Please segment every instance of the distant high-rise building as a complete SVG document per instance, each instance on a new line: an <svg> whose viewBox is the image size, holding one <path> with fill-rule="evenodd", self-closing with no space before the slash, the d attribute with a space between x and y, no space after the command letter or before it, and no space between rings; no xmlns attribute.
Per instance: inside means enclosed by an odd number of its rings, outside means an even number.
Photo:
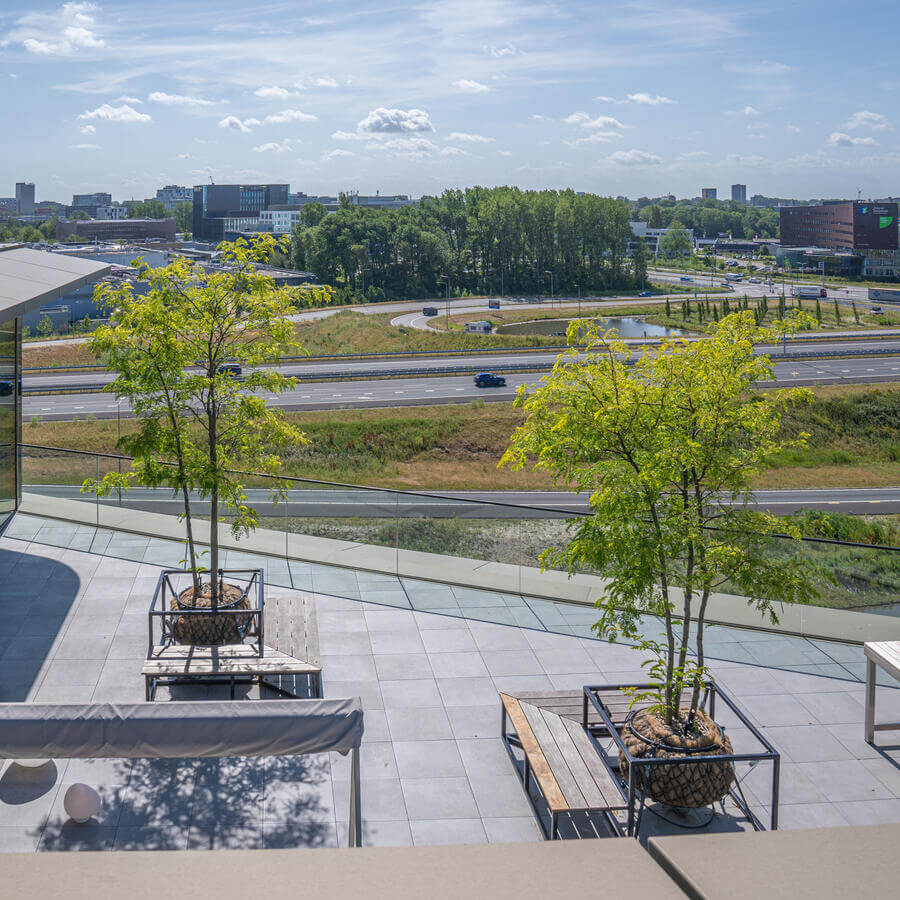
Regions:
<svg viewBox="0 0 900 900"><path fill-rule="evenodd" d="M168 185L156 190L156 199L163 203L167 210L171 212L182 202L193 202L193 188L174 185Z"/></svg>
<svg viewBox="0 0 900 900"><path fill-rule="evenodd" d="M96 217L98 209L112 206L112 198L110 193L104 192L93 192L95 193L77 194L73 195L72 204L70 208L71 212L77 212L84 213L90 217Z"/></svg>
<svg viewBox="0 0 900 900"><path fill-rule="evenodd" d="M21 183L16 183L15 189L16 195L16 214L31 216L34 215L35 199L35 184L23 182Z"/></svg>
<svg viewBox="0 0 900 900"><path fill-rule="evenodd" d="M747 203L747 189L745 184L733 184L731 187L731 200L736 203L745 204Z"/></svg>
<svg viewBox="0 0 900 900"><path fill-rule="evenodd" d="M225 239L226 234L256 229L259 224L259 213L275 205L286 205L289 197L289 184L227 185L208 184L193 187L193 224L192 235L194 240L218 243Z"/></svg>
<svg viewBox="0 0 900 900"><path fill-rule="evenodd" d="M701 188L701 199L710 199L717 200L717 188Z"/></svg>

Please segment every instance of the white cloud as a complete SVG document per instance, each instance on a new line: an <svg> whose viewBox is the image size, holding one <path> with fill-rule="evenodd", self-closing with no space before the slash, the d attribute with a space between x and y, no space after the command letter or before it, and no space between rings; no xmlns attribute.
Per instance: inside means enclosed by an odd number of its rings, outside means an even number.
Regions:
<svg viewBox="0 0 900 900"><path fill-rule="evenodd" d="M630 102L641 105L672 105L678 102L662 95L651 95L647 93L640 92L638 93L628 94L627 98Z"/></svg>
<svg viewBox="0 0 900 900"><path fill-rule="evenodd" d="M147 99L151 102L174 106L212 106L221 102L189 95L171 94L164 92L157 91L149 94Z"/></svg>
<svg viewBox="0 0 900 900"><path fill-rule="evenodd" d="M283 142L267 142L253 147L252 150L259 153L264 153L268 152L279 153L287 152L291 149L289 141L285 141Z"/></svg>
<svg viewBox="0 0 900 900"><path fill-rule="evenodd" d="M380 107L373 110L359 122L357 127L358 131L370 134L408 133L415 132L433 132L434 128L427 112L415 108L407 110Z"/></svg>
<svg viewBox="0 0 900 900"><path fill-rule="evenodd" d="M845 124L846 128L852 130L863 128L867 128L878 131L892 129L891 121L885 116L881 114L869 111L860 111L853 114Z"/></svg>
<svg viewBox="0 0 900 900"><path fill-rule="evenodd" d="M92 135L96 133L96 127L87 123L79 128L80 133L87 135Z"/></svg>
<svg viewBox="0 0 900 900"><path fill-rule="evenodd" d="M470 156L471 154L467 151L461 148L452 146L441 149L440 153L444 156Z"/></svg>
<svg viewBox="0 0 900 900"><path fill-rule="evenodd" d="M17 79L17 74L13 73L9 73L8 76L11 79Z"/></svg>
<svg viewBox="0 0 900 900"><path fill-rule="evenodd" d="M845 133L839 132L833 132L829 137L827 142L829 146L840 147L865 146L877 146L875 139L871 137L853 137Z"/></svg>
<svg viewBox="0 0 900 900"><path fill-rule="evenodd" d="M196 159L196 157L190 154L186 153L180 153L175 157L180 160L187 160Z"/></svg>
<svg viewBox="0 0 900 900"><path fill-rule="evenodd" d="M261 124L283 124L291 122L311 122L318 118L314 115L305 113L299 110L293 109L285 109L276 114L267 115Z"/></svg>
<svg viewBox="0 0 900 900"><path fill-rule="evenodd" d="M499 47L497 46L490 46L490 55L497 59L516 55L519 51L513 44L507 44Z"/></svg>
<svg viewBox="0 0 900 900"><path fill-rule="evenodd" d="M487 92L491 89L486 85L477 81L469 79L461 79L453 82L453 86L462 91L468 93L483 93Z"/></svg>
<svg viewBox="0 0 900 900"><path fill-rule="evenodd" d="M28 53L40 56L72 56L86 50L96 50L105 47L105 41L99 36L94 15L100 8L92 2L66 2L51 13L30 12L20 17L2 43L20 43Z"/></svg>
<svg viewBox="0 0 900 900"><path fill-rule="evenodd" d="M140 113L131 106L127 104L115 106L105 103L95 109L86 111L78 116L79 120L92 119L121 123L148 123L152 121L152 117L148 114Z"/></svg>
<svg viewBox="0 0 900 900"><path fill-rule="evenodd" d="M416 136L409 137L403 136L379 142L374 145L368 145L372 148L377 147L386 150L404 154L424 154L437 151L438 147L431 141L425 138Z"/></svg>
<svg viewBox="0 0 900 900"><path fill-rule="evenodd" d="M102 149L100 145L93 143L82 143L70 145L70 149L77 150L97 150Z"/></svg>
<svg viewBox="0 0 900 900"><path fill-rule="evenodd" d="M297 96L298 92L281 87L277 85L272 85L265 87L260 87L254 91L254 95L263 99L270 99L285 100Z"/></svg>
<svg viewBox="0 0 900 900"><path fill-rule="evenodd" d="M620 139L624 136L620 132L614 131L595 131L587 136L569 141L563 142L570 146L577 146L587 144L610 143L615 139Z"/></svg>
<svg viewBox="0 0 900 900"><path fill-rule="evenodd" d="M237 117L233 115L229 115L218 122L218 127L225 129L237 131L243 133L249 133L250 129L248 126Z"/></svg>
<svg viewBox="0 0 900 900"><path fill-rule="evenodd" d="M785 129L790 133L797 134L801 133L801 129L797 126L789 122Z"/></svg>
<svg viewBox="0 0 900 900"><path fill-rule="evenodd" d="M338 87L338 83L334 78L327 76L316 76L306 80L306 83L315 87L321 87L334 88Z"/></svg>
<svg viewBox="0 0 900 900"><path fill-rule="evenodd" d="M351 157L355 156L355 153L341 148L337 148L323 154L322 160L327 162L335 159Z"/></svg>
<svg viewBox="0 0 900 900"><path fill-rule="evenodd" d="M529 117L534 121L553 121L553 118L540 114L533 114Z"/></svg>
<svg viewBox="0 0 900 900"><path fill-rule="evenodd" d="M139 98L125 95L119 97L113 102L120 103L124 103L132 105L142 105L143 101Z"/></svg>
<svg viewBox="0 0 900 900"><path fill-rule="evenodd" d="M741 111L742 114L746 116L754 116L759 115L759 111L755 108L753 106L747 105Z"/></svg>
<svg viewBox="0 0 900 900"><path fill-rule="evenodd" d="M661 157L641 150L633 149L631 150L614 152L606 159L618 165L630 166L657 165L662 163Z"/></svg>
<svg viewBox="0 0 900 900"><path fill-rule="evenodd" d="M732 64L727 64L723 66L725 70L743 74L759 76L771 76L782 75L792 70L791 67L781 62L777 62L766 60L754 63Z"/></svg>
<svg viewBox="0 0 900 900"><path fill-rule="evenodd" d="M495 141L495 138L483 136L479 134L459 132L452 132L447 138L448 141L452 141L470 143L490 143Z"/></svg>
<svg viewBox="0 0 900 900"><path fill-rule="evenodd" d="M609 129L611 128L622 129L626 127L618 120L609 116L599 116L595 118L591 118L589 114L583 111L577 111L564 118L565 123L569 124L578 125L586 129Z"/></svg>
<svg viewBox="0 0 900 900"><path fill-rule="evenodd" d="M513 154L510 151L506 150L497 150L497 154L503 157L509 157Z"/></svg>

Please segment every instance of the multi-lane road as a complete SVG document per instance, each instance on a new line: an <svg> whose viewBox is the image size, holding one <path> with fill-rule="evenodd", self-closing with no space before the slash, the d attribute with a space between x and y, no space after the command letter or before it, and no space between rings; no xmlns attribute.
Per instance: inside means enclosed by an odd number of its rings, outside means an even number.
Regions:
<svg viewBox="0 0 900 900"><path fill-rule="evenodd" d="M303 410L424 405L467 402L478 397L488 400L511 400L520 385L534 383L539 376L539 370L549 368L555 354L537 354L530 361L538 372L508 373L506 388L476 388L471 375L411 374L403 378L385 378L362 368L354 381L346 377L325 381L300 381L290 392L267 396L267 402L284 409ZM900 381L900 356L808 360L775 358L774 371L778 384L795 386L834 383L855 383ZM127 416L130 411L125 400L117 404L112 396L102 393L27 395L23 398L23 418L37 417L45 420L64 420L91 415L97 418L114 418L118 415ZM502 359L487 360L480 356L477 360L459 359L460 366L503 369ZM408 361L382 361L385 369ZM406 371L414 372L421 362L415 359ZM522 357L514 357L517 363L522 365Z"/></svg>
<svg viewBox="0 0 900 900"><path fill-rule="evenodd" d="M589 511L588 494L548 491L485 491L405 493L374 489L311 488L289 491L286 500L273 507L270 491L261 489L248 489L248 500L262 516L353 518L459 518L487 519L556 518ZM888 514L900 512L900 488L766 490L755 492L756 508L785 516L802 509L836 510L848 513ZM121 503L129 508L176 515L183 507L181 497L166 489L136 488L122 496ZM30 493L91 503L97 501L85 497L78 485L25 485L22 490ZM191 500L195 514L208 515L208 504L196 496ZM101 502L111 506L119 504L117 498L106 498Z"/></svg>

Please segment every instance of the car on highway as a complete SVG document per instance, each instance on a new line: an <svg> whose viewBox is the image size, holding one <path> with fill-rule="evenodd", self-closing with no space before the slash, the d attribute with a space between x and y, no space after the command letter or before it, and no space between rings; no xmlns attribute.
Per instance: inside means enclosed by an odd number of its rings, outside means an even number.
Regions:
<svg viewBox="0 0 900 900"><path fill-rule="evenodd" d="M759 284L761 283L761 279L755 277L751 277L748 279L748 283Z"/></svg>
<svg viewBox="0 0 900 900"><path fill-rule="evenodd" d="M694 279L688 276L680 276L680 281L682 282L693 283Z"/></svg>
<svg viewBox="0 0 900 900"><path fill-rule="evenodd" d="M424 316L429 317L438 316L438 311L436 307L427 306L423 308L422 313Z"/></svg>
<svg viewBox="0 0 900 900"><path fill-rule="evenodd" d="M641 291L638 296L642 298L649 297L653 295L651 291Z"/></svg>
<svg viewBox="0 0 900 900"><path fill-rule="evenodd" d="M218 365L216 370L217 374L224 375L236 379L240 378L242 375L242 369L240 365L235 363L226 363Z"/></svg>
<svg viewBox="0 0 900 900"><path fill-rule="evenodd" d="M474 375L474 382L475 386L480 388L487 387L497 387L506 386L506 378L491 372L482 372Z"/></svg>

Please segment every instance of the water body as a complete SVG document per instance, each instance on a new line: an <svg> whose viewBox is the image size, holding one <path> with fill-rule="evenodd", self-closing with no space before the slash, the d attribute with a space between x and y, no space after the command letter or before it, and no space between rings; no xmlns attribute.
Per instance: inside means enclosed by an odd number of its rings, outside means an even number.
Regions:
<svg viewBox="0 0 900 900"><path fill-rule="evenodd" d="M678 336L682 334L681 330L649 323L639 317L607 317L593 320L602 327L616 330L622 338L639 338L644 337L653 338ZM496 334L531 335L564 335L569 324L570 319L544 319L496 326Z"/></svg>

